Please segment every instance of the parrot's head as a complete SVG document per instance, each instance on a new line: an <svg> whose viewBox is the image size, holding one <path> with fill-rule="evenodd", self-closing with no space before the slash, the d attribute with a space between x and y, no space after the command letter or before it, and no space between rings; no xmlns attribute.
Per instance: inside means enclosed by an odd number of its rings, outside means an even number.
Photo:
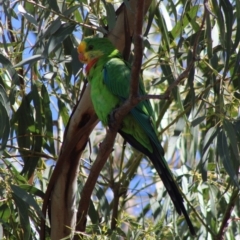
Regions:
<svg viewBox="0 0 240 240"><path fill-rule="evenodd" d="M115 48L111 42L110 43L109 39L105 38L87 37L82 40L78 47L79 60L83 63L88 64L96 61L103 56L107 56L111 54L115 49Z"/></svg>

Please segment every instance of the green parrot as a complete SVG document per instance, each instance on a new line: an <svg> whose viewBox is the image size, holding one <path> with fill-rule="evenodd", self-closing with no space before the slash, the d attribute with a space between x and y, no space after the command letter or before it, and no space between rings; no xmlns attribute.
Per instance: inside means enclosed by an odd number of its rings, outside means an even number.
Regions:
<svg viewBox="0 0 240 240"><path fill-rule="evenodd" d="M131 69L130 65L124 60L119 52L107 38L88 37L88 38L83 39L78 48L79 59L82 63L87 64L85 69L87 77L91 87L91 99L96 113L98 117L105 126L107 126L109 121L109 117L112 111L121 105L129 96L130 89ZM166 188L173 202L178 213L184 215L190 230L191 234L195 235L194 227L193 226L183 203L183 198L180 191L164 158L164 151L158 139L155 128L154 121L153 110L149 100L144 100L131 110L127 116L123 120L121 127L118 131L121 136L132 146L147 156L151 161L156 169ZM139 95L146 95L141 79L140 78L139 89Z"/></svg>

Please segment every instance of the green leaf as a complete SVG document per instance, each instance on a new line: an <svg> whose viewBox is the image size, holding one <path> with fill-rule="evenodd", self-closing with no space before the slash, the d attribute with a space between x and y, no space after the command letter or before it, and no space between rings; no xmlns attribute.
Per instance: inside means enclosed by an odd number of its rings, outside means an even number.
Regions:
<svg viewBox="0 0 240 240"><path fill-rule="evenodd" d="M55 150L53 138L53 125L52 112L50 106L50 98L47 90L44 84L43 84L41 89L42 101L43 112L45 117L44 120L45 123L44 124L46 128L46 135L50 144L50 150L51 154L55 155Z"/></svg>
<svg viewBox="0 0 240 240"><path fill-rule="evenodd" d="M208 129L204 137L202 145L203 145L201 155L201 159L198 166L200 170L202 177L203 181L207 181L207 174L209 163L209 158L211 153L210 148L218 134L219 130L214 127Z"/></svg>
<svg viewBox="0 0 240 240"><path fill-rule="evenodd" d="M239 168L240 161L239 150L237 143L237 139L236 132L232 123L226 119L224 119L223 124L224 129L230 142L229 144L234 154L234 156L235 158L232 157L233 164L234 168L237 169ZM235 161L233 161L234 158Z"/></svg>
<svg viewBox="0 0 240 240"><path fill-rule="evenodd" d="M31 194L30 197L31 195L39 197L43 199L44 197L44 192L34 186L25 184L22 184L18 186L20 187L20 188ZM39 209L39 207L36 208Z"/></svg>
<svg viewBox="0 0 240 240"><path fill-rule="evenodd" d="M44 58L43 57L41 54L36 54L38 55L34 55L30 57L27 57L29 58L23 60L14 66L16 68L17 68L24 65L29 64L31 65Z"/></svg>
<svg viewBox="0 0 240 240"><path fill-rule="evenodd" d="M5 160L5 163L9 170L10 170L14 177L16 182L19 184L26 184L27 182L27 181L19 172L15 167L12 162L11 162L7 160ZM6 156L10 158L11 156L6 153Z"/></svg>
<svg viewBox="0 0 240 240"><path fill-rule="evenodd" d="M38 91L38 87L33 82L32 87L32 96L33 102L35 113L35 124L37 131L37 133L41 134L42 126L42 121L41 102L40 97Z"/></svg>
<svg viewBox="0 0 240 240"><path fill-rule="evenodd" d="M65 104L59 99L58 100L58 104L59 112L63 120L64 125L66 126L68 122L69 118L68 111Z"/></svg>
<svg viewBox="0 0 240 240"><path fill-rule="evenodd" d="M10 111L11 111L9 100L6 92L3 86L0 84L0 101L5 108L7 113L9 114L7 115L10 115Z"/></svg>
<svg viewBox="0 0 240 240"><path fill-rule="evenodd" d="M235 1L236 12L235 17L236 15L236 29L237 27L236 31L235 40L233 46L233 51L237 48L240 41L240 3L239 1Z"/></svg>
<svg viewBox="0 0 240 240"><path fill-rule="evenodd" d="M51 35L47 44L44 52L47 56L51 53L56 51L56 50L62 46L62 42L71 34L72 34L73 30L75 29L75 25L67 23L63 24L62 24L60 28L52 35Z"/></svg>
<svg viewBox="0 0 240 240"><path fill-rule="evenodd" d="M174 131L173 136L170 137L168 145L167 158L168 159L172 158L173 155L175 151L176 147L176 143L178 139L180 134L181 134L184 129L186 125L186 123L183 118L179 118L179 119L176 124Z"/></svg>
<svg viewBox="0 0 240 240"><path fill-rule="evenodd" d="M227 143L227 138L224 132L225 131L220 131L218 135L217 148L217 150L220 156L226 171L227 171L228 175L229 173L230 178L235 186L238 187L239 187L238 180L238 178L236 174L237 169L234 168L232 163L232 159L230 157L229 151L229 147Z"/></svg>
<svg viewBox="0 0 240 240"><path fill-rule="evenodd" d="M232 45L232 26L234 21L233 20L233 8L229 0L220 0L220 5L222 8L225 16L225 20L226 32L225 39L224 39L226 51L225 50L224 55L226 55L224 63L225 63L225 67L223 76L224 78L228 71L228 66L230 57L232 53L231 49Z"/></svg>
<svg viewBox="0 0 240 240"><path fill-rule="evenodd" d="M216 196L218 195L217 192L217 190L215 186L213 185L209 185L209 189L210 203L211 212L215 219L217 219L217 215L218 211L217 209L218 209L216 204L217 200Z"/></svg>
<svg viewBox="0 0 240 240"><path fill-rule="evenodd" d="M16 71L9 60L10 59L8 59L3 55L0 53L0 63L2 63L3 67L6 68L6 69L9 73L14 83L14 84L18 85L20 84L19 81L18 75Z"/></svg>
<svg viewBox="0 0 240 240"><path fill-rule="evenodd" d="M1 84L0 86L0 127L1 125L0 132L0 151L4 150L4 149L6 146L8 139L10 131L10 124L9 120L10 112L10 105L9 100L5 91L5 90Z"/></svg>
<svg viewBox="0 0 240 240"><path fill-rule="evenodd" d="M73 74L75 77L79 77L78 76L80 69L83 69L83 63L80 62L78 58L78 53L76 48L72 48L71 57L72 55L72 63L71 61L72 66L71 66L72 68Z"/></svg>
<svg viewBox="0 0 240 240"><path fill-rule="evenodd" d="M32 125L28 125L26 131L28 131L30 136L32 136L31 141L31 150L34 152L32 153L36 152L40 153L42 148L42 120L41 105L40 96L39 96L37 87L34 83L32 86L32 90L31 95L33 102L35 113L35 119L33 124ZM30 154L30 156L24 159L27 159L24 166L23 173L27 173L28 177L30 177L36 168L38 162L40 158L39 156L35 156ZM31 133L29 132L31 132L30 128L31 129L35 132Z"/></svg>
<svg viewBox="0 0 240 240"><path fill-rule="evenodd" d="M51 9L57 12L60 12L57 1L55 0L47 0L48 3Z"/></svg>
<svg viewBox="0 0 240 240"><path fill-rule="evenodd" d="M96 210L92 200L90 200L89 208L88 213L89 216L92 222L92 224L98 224L99 220L99 216L97 211Z"/></svg>
<svg viewBox="0 0 240 240"><path fill-rule="evenodd" d="M214 140L217 136L219 132L219 129L214 127L213 127L209 129L208 129L207 133L205 135L203 145L203 151L202 155L204 156L207 152L210 146L213 142Z"/></svg>
<svg viewBox="0 0 240 240"><path fill-rule="evenodd" d="M107 13L106 18L107 18L108 26L108 30L110 31L114 28L116 20L116 16L114 7L113 6L110 2L102 1L104 2Z"/></svg>
<svg viewBox="0 0 240 240"><path fill-rule="evenodd" d="M222 13L220 9L219 4L217 0L212 0L212 7L213 7L212 9L214 13L217 17L216 19L218 24L220 33L219 36L220 40L222 44L222 46L225 46L225 23Z"/></svg>
<svg viewBox="0 0 240 240"><path fill-rule="evenodd" d="M132 11L130 4L128 0L123 0L123 1L125 5L129 11Z"/></svg>
<svg viewBox="0 0 240 240"><path fill-rule="evenodd" d="M95 186L96 195L99 201L99 209L103 215L105 221L108 221L110 217L110 207L104 192L101 187L97 186Z"/></svg>
<svg viewBox="0 0 240 240"><path fill-rule="evenodd" d="M21 4L18 4L18 9L21 15L23 15L28 21L29 22L33 24L37 27L38 26L38 22L36 20L31 14L27 12Z"/></svg>
<svg viewBox="0 0 240 240"><path fill-rule="evenodd" d="M88 18L91 24L98 27L100 26L99 20L94 14L90 13L88 16Z"/></svg>
<svg viewBox="0 0 240 240"><path fill-rule="evenodd" d="M199 203L199 205L202 215L206 218L207 213L207 209L205 204L204 201L204 196L203 191L205 187L205 185L203 184L199 184L197 188L198 191L197 192L198 199Z"/></svg>
<svg viewBox="0 0 240 240"><path fill-rule="evenodd" d="M235 62L234 70L231 73L231 79L233 82L233 84L236 90L238 90L236 89L240 90L240 78L238 77L240 73L240 64L239 66L240 58L240 51L238 51Z"/></svg>
<svg viewBox="0 0 240 240"><path fill-rule="evenodd" d="M198 125L203 122L206 118L206 116L202 116L195 118L191 123L192 127L194 127Z"/></svg>
<svg viewBox="0 0 240 240"><path fill-rule="evenodd" d="M147 24L145 32L144 34L143 34L146 38L151 28L153 21L156 10L159 7L160 1L156 3L155 1L152 1L148 12Z"/></svg>
<svg viewBox="0 0 240 240"><path fill-rule="evenodd" d="M190 11L186 12L185 13L183 17L176 23L174 27L171 31L172 40L175 39L181 35L182 35L183 30L187 27L188 24L194 22L196 19L197 13L199 9L199 6L197 5L195 6L193 6ZM199 29L195 29L196 32Z"/></svg>
<svg viewBox="0 0 240 240"><path fill-rule="evenodd" d="M150 197L149 195L150 199L149 197L150 202L150 206L153 216L155 224L156 223L160 220L160 216L161 210L162 210L159 202L157 201L156 200L154 197Z"/></svg>
<svg viewBox="0 0 240 240"><path fill-rule="evenodd" d="M206 30L207 42L207 46L208 58L211 59L212 57L212 53L213 55L212 50L213 50L212 47L212 30L210 16L211 15L207 14L206 19Z"/></svg>
<svg viewBox="0 0 240 240"><path fill-rule="evenodd" d="M75 11L81 7L83 5L78 4L76 5L75 5L69 8L63 12L63 16L64 15L68 17Z"/></svg>
<svg viewBox="0 0 240 240"><path fill-rule="evenodd" d="M6 222L8 221L11 214L11 212L9 206L5 203L1 205L0 208L0 219L5 222Z"/></svg>
<svg viewBox="0 0 240 240"><path fill-rule="evenodd" d="M21 228L23 229L23 236L26 240L30 239L31 233L30 221L29 220L28 207L26 203L19 197L13 192L12 195L19 213L20 221Z"/></svg>
<svg viewBox="0 0 240 240"><path fill-rule="evenodd" d="M169 53L170 49L170 40L168 34L168 32L165 20L162 15L158 8L156 12L157 19L156 20L157 23L159 28L161 29L162 35L162 44L163 42L162 46L164 51L166 51L166 49Z"/></svg>
<svg viewBox="0 0 240 240"><path fill-rule="evenodd" d="M56 31L60 28L62 24L60 19L58 17L56 20L52 21L50 25L46 28L48 29L45 29L43 34L40 39L41 40L45 39L50 36L56 33Z"/></svg>
<svg viewBox="0 0 240 240"><path fill-rule="evenodd" d="M28 151L33 148L32 147L33 142L32 141L32 135L30 131L29 132L29 127L33 126L34 125L34 121L32 107L30 104L31 93L29 93L29 95L23 97L22 102L19 108L16 113L17 121L18 124L17 137L18 144L20 148L19 151L24 161L24 166L22 172L24 174L29 172L29 168L31 165L32 159Z"/></svg>
<svg viewBox="0 0 240 240"><path fill-rule="evenodd" d="M31 206L35 209L39 216L43 217L43 215L39 206L32 196L29 194L23 189L19 186L15 185L10 185L14 195L16 196L23 201L26 205L26 206Z"/></svg>

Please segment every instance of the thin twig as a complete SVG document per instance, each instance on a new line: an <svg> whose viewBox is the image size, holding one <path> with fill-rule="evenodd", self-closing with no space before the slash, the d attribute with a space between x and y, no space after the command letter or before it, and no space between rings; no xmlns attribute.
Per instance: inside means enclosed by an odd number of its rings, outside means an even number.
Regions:
<svg viewBox="0 0 240 240"><path fill-rule="evenodd" d="M194 44L193 47L193 58L189 64L188 65L188 66L178 77L167 89L164 94L165 96L169 95L176 86L178 86L181 81L186 78L191 70L194 66L195 61L196 57L197 47L198 47L199 39L201 34L201 30L203 29L206 17L206 11L205 9L203 16L202 22L198 33Z"/></svg>
<svg viewBox="0 0 240 240"><path fill-rule="evenodd" d="M44 6L34 1L30 0L26 0L26 2L30 3L43 9L57 15L58 16L62 19L66 20L68 22L72 23L76 25L80 25L80 26L84 27L101 32L105 34L106 34L106 30L103 28L98 27L91 25L87 25L89 24L82 23L75 21L72 19L59 12L54 11L54 10Z"/></svg>

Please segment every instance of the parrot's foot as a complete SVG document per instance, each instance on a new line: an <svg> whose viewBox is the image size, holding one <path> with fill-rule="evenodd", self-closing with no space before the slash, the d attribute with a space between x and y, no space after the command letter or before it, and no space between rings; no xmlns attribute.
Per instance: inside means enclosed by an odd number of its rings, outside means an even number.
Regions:
<svg viewBox="0 0 240 240"><path fill-rule="evenodd" d="M110 129L113 128L115 121L116 121L115 114L117 112L118 108L118 105L116 108L112 110L110 114L108 116L108 126Z"/></svg>

